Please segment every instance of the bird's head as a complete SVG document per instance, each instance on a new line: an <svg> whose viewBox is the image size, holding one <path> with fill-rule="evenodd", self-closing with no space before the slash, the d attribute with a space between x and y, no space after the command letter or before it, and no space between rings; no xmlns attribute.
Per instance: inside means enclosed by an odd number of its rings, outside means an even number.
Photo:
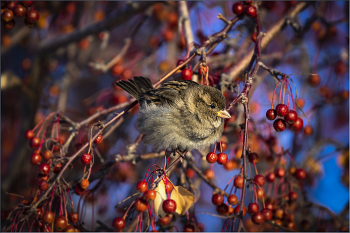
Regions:
<svg viewBox="0 0 350 233"><path fill-rule="evenodd" d="M214 122L218 122L222 123L224 118L232 118L226 109L226 102L225 98L221 92L217 89L213 87L200 85L198 88L198 91L193 92L192 97L189 101L193 102L188 106L193 109L189 110L200 118L199 121L208 120Z"/></svg>

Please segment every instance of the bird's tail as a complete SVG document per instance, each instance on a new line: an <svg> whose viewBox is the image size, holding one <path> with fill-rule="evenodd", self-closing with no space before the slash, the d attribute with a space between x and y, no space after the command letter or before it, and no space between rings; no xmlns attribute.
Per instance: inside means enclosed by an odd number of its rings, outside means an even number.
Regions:
<svg viewBox="0 0 350 233"><path fill-rule="evenodd" d="M132 81L130 78L129 81L126 81L122 80L115 83L116 85L127 92L132 96L139 100L142 95L149 90L153 90L153 86L150 80L150 79L140 76L134 76Z"/></svg>

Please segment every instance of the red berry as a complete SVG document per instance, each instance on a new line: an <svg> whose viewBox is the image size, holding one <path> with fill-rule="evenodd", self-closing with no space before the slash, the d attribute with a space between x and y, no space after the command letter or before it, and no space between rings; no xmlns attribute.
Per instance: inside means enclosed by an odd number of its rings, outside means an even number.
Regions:
<svg viewBox="0 0 350 233"><path fill-rule="evenodd" d="M255 163L253 162L258 163L259 161L259 155L256 153L251 153L248 155L248 159L250 163Z"/></svg>
<svg viewBox="0 0 350 233"><path fill-rule="evenodd" d="M273 210L273 204L271 203L266 203L265 206L266 209Z"/></svg>
<svg viewBox="0 0 350 233"><path fill-rule="evenodd" d="M258 225L261 225L263 222L264 224L265 218L264 214L260 213L257 213L253 215L251 219L252 219L252 222Z"/></svg>
<svg viewBox="0 0 350 233"><path fill-rule="evenodd" d="M264 185L265 181L264 177L263 176L258 174L258 176L257 174L254 178L254 182L256 182L260 187Z"/></svg>
<svg viewBox="0 0 350 233"><path fill-rule="evenodd" d="M237 214L238 214L240 209L240 205L237 205L234 209L234 213ZM243 218L246 214L247 210L245 206L243 208L243 212L242 210L243 214Z"/></svg>
<svg viewBox="0 0 350 233"><path fill-rule="evenodd" d="M147 209L148 205L148 203L145 199L141 198L140 198L136 199L136 200L134 204L135 210L139 212L143 212Z"/></svg>
<svg viewBox="0 0 350 233"><path fill-rule="evenodd" d="M284 120L282 119L278 119L274 121L273 126L274 128L277 132L281 132L285 130L286 128L286 124Z"/></svg>
<svg viewBox="0 0 350 233"><path fill-rule="evenodd" d="M78 184L74 187L74 191L76 195L80 196L86 191L80 187L80 184Z"/></svg>
<svg viewBox="0 0 350 233"><path fill-rule="evenodd" d="M31 156L31 158L30 162L34 165L38 165L40 164L42 160L42 156L41 155L37 153L33 153Z"/></svg>
<svg viewBox="0 0 350 233"><path fill-rule="evenodd" d="M266 177L267 181L269 182L273 182L275 179L275 174L271 172L272 173L269 173Z"/></svg>
<svg viewBox="0 0 350 233"><path fill-rule="evenodd" d="M162 205L163 211L168 214L173 214L175 212L176 208L176 203L175 201L171 199L168 199L164 201Z"/></svg>
<svg viewBox="0 0 350 233"><path fill-rule="evenodd" d="M12 20L6 23L4 23L4 27L6 30L10 30L15 26L15 22L12 18Z"/></svg>
<svg viewBox="0 0 350 233"><path fill-rule="evenodd" d="M288 124L292 124L296 121L298 117L297 113L293 110L289 110L287 114L288 115L285 115L284 119Z"/></svg>
<svg viewBox="0 0 350 233"><path fill-rule="evenodd" d="M277 115L283 117L288 114L288 107L284 104L278 104L275 109L276 109L276 111Z"/></svg>
<svg viewBox="0 0 350 233"><path fill-rule="evenodd" d="M49 185L47 181L43 180L41 181L40 181L38 186L40 190L45 191L49 188Z"/></svg>
<svg viewBox="0 0 350 233"><path fill-rule="evenodd" d="M255 18L257 15L257 11L255 7L251 5L247 6L245 8L245 15L250 18Z"/></svg>
<svg viewBox="0 0 350 233"><path fill-rule="evenodd" d="M215 174L213 170L211 169L209 169L205 171L204 174L205 175L207 179L212 180L214 178Z"/></svg>
<svg viewBox="0 0 350 233"><path fill-rule="evenodd" d="M290 191L288 195L290 203L291 202L293 202L297 200L298 198L298 194L296 192L292 191Z"/></svg>
<svg viewBox="0 0 350 233"><path fill-rule="evenodd" d="M16 5L13 10L14 15L18 17L21 17L25 16L26 12L26 8L19 4L16 4Z"/></svg>
<svg viewBox="0 0 350 233"><path fill-rule="evenodd" d="M206 157L207 162L213 164L211 163L215 163L218 159L218 158L217 154L213 152L209 152Z"/></svg>
<svg viewBox="0 0 350 233"><path fill-rule="evenodd" d="M311 136L313 134L313 130L312 126L308 125L305 127L304 128L304 134L307 136Z"/></svg>
<svg viewBox="0 0 350 233"><path fill-rule="evenodd" d="M45 150L43 156L45 160L49 160L51 158L52 154L49 150Z"/></svg>
<svg viewBox="0 0 350 233"><path fill-rule="evenodd" d="M81 159L82 163L87 164L89 164L91 162L92 158L92 156L90 154L86 153L84 153L81 157Z"/></svg>
<svg viewBox="0 0 350 233"><path fill-rule="evenodd" d="M146 191L148 189L148 185L146 181L139 181L136 186L137 191L142 192L142 193Z"/></svg>
<svg viewBox="0 0 350 233"><path fill-rule="evenodd" d="M34 137L35 135L33 131L31 130L27 130L25 134L25 138L29 140L30 139Z"/></svg>
<svg viewBox="0 0 350 233"><path fill-rule="evenodd" d="M234 186L239 189L243 188L243 179L244 181L243 177L239 176L237 176L236 178L235 176L234 182Z"/></svg>
<svg viewBox="0 0 350 233"><path fill-rule="evenodd" d="M277 115L276 111L273 109L269 109L268 111L267 109L266 116L267 119L272 121L272 120L276 119Z"/></svg>
<svg viewBox="0 0 350 233"><path fill-rule="evenodd" d="M29 9L26 13L26 20L30 23L36 23L38 21L39 17L39 13L35 10L30 9L30 11Z"/></svg>
<svg viewBox="0 0 350 233"><path fill-rule="evenodd" d="M244 1L242 2L246 5L250 5L254 2L252 1Z"/></svg>
<svg viewBox="0 0 350 233"><path fill-rule="evenodd" d="M216 156L218 157L217 162L218 164L222 165L226 163L228 159L228 157L226 153L220 153Z"/></svg>
<svg viewBox="0 0 350 233"><path fill-rule="evenodd" d="M79 184L82 189L84 189L88 188L89 184L89 181L87 179L83 179Z"/></svg>
<svg viewBox="0 0 350 233"><path fill-rule="evenodd" d="M234 206L235 205L238 203L238 199L236 195L233 194L228 197L228 202L229 204Z"/></svg>
<svg viewBox="0 0 350 233"><path fill-rule="evenodd" d="M62 231L67 232L75 232L75 227L71 225L67 225L67 227Z"/></svg>
<svg viewBox="0 0 350 233"><path fill-rule="evenodd" d="M102 134L98 135L98 136L95 140L94 142L97 144L100 144L102 142L103 138Z"/></svg>
<svg viewBox="0 0 350 233"><path fill-rule="evenodd" d="M51 177L48 175L46 175L38 174L38 181L43 181L41 180L47 181L49 181L47 180Z"/></svg>
<svg viewBox="0 0 350 233"><path fill-rule="evenodd" d="M184 226L184 228L183 232L195 232L195 228L192 224L188 224Z"/></svg>
<svg viewBox="0 0 350 233"><path fill-rule="evenodd" d="M50 211L46 211L42 216L42 218L44 222L44 223L49 224L51 224L53 222L54 218L54 213Z"/></svg>
<svg viewBox="0 0 350 233"><path fill-rule="evenodd" d="M298 117L297 119L292 126L292 128L294 131L298 131L302 129L303 127L303 121L302 119Z"/></svg>
<svg viewBox="0 0 350 233"><path fill-rule="evenodd" d="M30 146L34 149L38 148L40 145L41 141L37 136L36 138L35 136L31 138L30 142Z"/></svg>
<svg viewBox="0 0 350 233"><path fill-rule="evenodd" d="M159 219L160 224L164 226L168 225L170 223L171 219L167 214L165 217Z"/></svg>
<svg viewBox="0 0 350 233"><path fill-rule="evenodd" d="M276 176L280 178L284 177L285 173L285 170L281 168L278 168L275 172Z"/></svg>
<svg viewBox="0 0 350 233"><path fill-rule="evenodd" d="M69 214L68 217L70 221L74 224L74 223L78 222L79 218L79 214L75 212L73 212Z"/></svg>
<svg viewBox="0 0 350 233"><path fill-rule="evenodd" d="M300 180L303 179L307 178L306 177L306 173L305 170L301 169L297 169L294 174L295 177Z"/></svg>
<svg viewBox="0 0 350 233"><path fill-rule="evenodd" d="M165 189L167 194L171 193L173 189L173 187L171 183L169 182L164 182L165 184Z"/></svg>
<svg viewBox="0 0 350 233"><path fill-rule="evenodd" d="M212 198L212 203L217 206L221 205L224 201L224 195L220 194L221 193L217 193L213 195Z"/></svg>
<svg viewBox="0 0 350 233"><path fill-rule="evenodd" d="M33 5L34 1L21 1L21 4L26 7L29 7Z"/></svg>
<svg viewBox="0 0 350 233"><path fill-rule="evenodd" d="M227 148L227 143L225 142L220 142L222 143L218 142L217 145L218 150L221 152L226 150Z"/></svg>
<svg viewBox="0 0 350 233"><path fill-rule="evenodd" d="M232 10L234 14L239 15L241 15L243 13L244 9L244 5L241 3L238 2L236 3L232 6Z"/></svg>
<svg viewBox="0 0 350 233"><path fill-rule="evenodd" d="M63 167L61 163L57 163L54 167L53 171L55 174L59 174L62 169L62 167Z"/></svg>
<svg viewBox="0 0 350 233"><path fill-rule="evenodd" d="M272 218L273 217L272 210L265 208L261 210L261 212L264 216L266 221L270 221Z"/></svg>
<svg viewBox="0 0 350 233"><path fill-rule="evenodd" d="M126 224L124 219L120 217L117 217L113 219L112 226L117 229L119 230L123 230L124 229Z"/></svg>
<svg viewBox="0 0 350 233"><path fill-rule="evenodd" d="M176 66L177 66L181 65L184 61L185 60L179 59L177 62ZM185 68L183 67L179 70L183 70Z"/></svg>
<svg viewBox="0 0 350 233"><path fill-rule="evenodd" d="M56 230L60 230L60 231L64 230L67 226L67 223L65 218L63 217L60 217L56 218L54 223L55 229Z"/></svg>
<svg viewBox="0 0 350 233"><path fill-rule="evenodd" d="M183 80L191 80L193 73L191 69L186 68L185 70L184 68L181 74Z"/></svg>
<svg viewBox="0 0 350 233"><path fill-rule="evenodd" d="M227 215L229 212L229 208L226 204L222 204L218 206L217 207L216 209L218 214L221 215Z"/></svg>
<svg viewBox="0 0 350 233"><path fill-rule="evenodd" d="M41 165L40 163L39 170L40 174L47 175L49 174L50 170L50 165L46 163L42 163Z"/></svg>
<svg viewBox="0 0 350 233"><path fill-rule="evenodd" d="M153 201L156 197L156 191L155 191L151 189L148 190L144 192L146 193L144 195L146 200L151 201Z"/></svg>
<svg viewBox="0 0 350 233"><path fill-rule="evenodd" d="M1 20L6 23L11 21L13 18L13 14L12 10L8 9L4 10L1 14Z"/></svg>
<svg viewBox="0 0 350 233"><path fill-rule="evenodd" d="M259 205L256 203L250 203L248 206L248 211L250 214L254 214L259 212Z"/></svg>
<svg viewBox="0 0 350 233"><path fill-rule="evenodd" d="M196 174L194 170L190 168L186 168L186 176L187 176L191 179L195 177Z"/></svg>

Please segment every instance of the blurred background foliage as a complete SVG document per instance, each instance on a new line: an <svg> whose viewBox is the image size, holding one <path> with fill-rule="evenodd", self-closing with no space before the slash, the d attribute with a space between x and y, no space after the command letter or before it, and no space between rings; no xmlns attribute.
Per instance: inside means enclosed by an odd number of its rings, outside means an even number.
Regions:
<svg viewBox="0 0 350 233"><path fill-rule="evenodd" d="M1 29L1 196L2 218L6 217L10 209L24 198L29 197L37 175L37 168L30 163L31 150L24 136L26 131L33 128L51 112L61 112L74 121L82 121L97 112L128 101L131 97L114 85L115 81L139 75L151 78L153 84L175 67L179 59L185 59L187 46L179 13L179 2L158 2L60 1L35 1L33 7L41 16L32 28L28 28L22 18L14 16L15 24L14 29L6 30L3 23ZM289 129L280 133L275 132L270 121L266 120L265 113L271 107L272 94L276 83L269 73L260 68L250 98L250 111L255 127L265 140L261 140L251 127L249 142L250 149L260 154L259 173L263 174L276 163L277 158L272 158L266 151L265 141L273 144L276 151L280 151L282 147L289 150L299 166L307 171L307 177L299 191L309 200L328 208L336 214L348 215L349 195L349 61L349 1L310 2L293 22L297 25L285 25L263 52L261 58L265 65L291 75L297 89L298 102L311 123L298 111L304 121L304 129L297 133ZM95 219L104 220L109 227L114 216L121 216L130 203L114 208L117 203L135 192L135 183L144 177L146 169L153 163L163 164L163 159L141 161L136 164L129 162L114 165L93 198L88 198L86 224L90 227L92 201L94 202ZM225 95L229 104L245 84L243 76L229 76L236 65L254 45L252 38L255 28L254 21L246 17L236 24L228 34L228 38L221 42L206 59L214 85L224 90L227 85L223 80L229 80L231 84L237 84L236 91L231 92L226 88ZM216 17L220 13L229 19L235 17L231 10L234 1L194 1L187 3L194 40L197 44L201 44L211 35L221 30L226 25ZM124 122L96 147L101 157L96 158L92 173L99 171L103 164L118 155L126 154L126 146L134 142L138 134L135 123L138 107L134 107L124 118ZM222 189L234 175L239 173L240 162L234 157L240 157L239 151L242 144L239 134L243 114L241 106L231 110L233 118L227 121L223 139L229 144L226 152L234 162L231 167L213 166L215 183ZM264 33L298 3L295 1L258 3L261 23ZM188 167L186 173L198 187L200 196L195 206L195 212L217 213L211 202L212 188L200 180ZM295 217L298 230L302 230L301 221L307 218L315 230L337 230L331 222L332 217L322 210L316 209ZM81 128L69 148L67 156L74 154L87 140L88 129L99 120L104 122L110 115L104 115ZM205 231L220 231L225 220L199 213L195 218L203 224ZM81 177L83 166L76 160L65 176L68 181ZM102 71L95 68L111 61L116 55L121 55L119 61L108 70ZM264 225L258 229L246 216L246 230L275 230L270 226ZM63 124L60 128L59 138L63 144L70 134L68 126ZM208 164L196 155L197 164L204 172L209 168ZM151 152L152 148L141 143L136 154ZM177 72L169 79L181 79L181 73ZM175 224L181 232L183 222L179 221ZM321 226L316 225L320 219L326 220ZM76 204L80 197L73 194ZM175 184L177 175L170 177ZM294 31L300 25L300 31ZM275 97L274 106L278 102Z"/></svg>

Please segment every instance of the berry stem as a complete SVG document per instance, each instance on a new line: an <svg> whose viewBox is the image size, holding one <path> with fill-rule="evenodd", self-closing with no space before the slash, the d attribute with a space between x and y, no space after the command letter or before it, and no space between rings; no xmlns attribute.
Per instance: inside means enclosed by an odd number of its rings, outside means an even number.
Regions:
<svg viewBox="0 0 350 233"><path fill-rule="evenodd" d="M287 80L285 80L285 85L287 85L286 92L287 90L287 96L288 104L288 108L290 111L289 97L290 94L288 90Z"/></svg>
<svg viewBox="0 0 350 233"><path fill-rule="evenodd" d="M143 181L145 181L147 177L149 171L152 166L158 166L156 167L161 168L156 164L152 164L148 169L146 173L145 177ZM152 173L153 173L153 172L152 171Z"/></svg>
<svg viewBox="0 0 350 233"><path fill-rule="evenodd" d="M72 206L72 209L74 213L74 204L70 194L69 186L66 184L67 190L67 192L69 196Z"/></svg>
<svg viewBox="0 0 350 233"><path fill-rule="evenodd" d="M281 103L282 92L283 82L281 82L280 93L279 99L279 103Z"/></svg>
<svg viewBox="0 0 350 233"><path fill-rule="evenodd" d="M141 233L142 229L142 225L143 213L140 213L140 230L139 230Z"/></svg>
<svg viewBox="0 0 350 233"><path fill-rule="evenodd" d="M272 98L272 105L271 109L273 109L274 97L278 84L282 81L278 81L275 87Z"/></svg>
<svg viewBox="0 0 350 233"><path fill-rule="evenodd" d="M295 166L297 169L298 167L291 153L288 151L287 153L289 156L292 162Z"/></svg>
<svg viewBox="0 0 350 233"><path fill-rule="evenodd" d="M148 210L150 218L152 229L152 230L156 229L154 227L152 215L150 205L148 205Z"/></svg>
<svg viewBox="0 0 350 233"><path fill-rule="evenodd" d="M140 214L138 214L137 217L136 227L134 232L136 232L138 228L138 226Z"/></svg>
<svg viewBox="0 0 350 233"><path fill-rule="evenodd" d="M253 163L255 170L257 176L258 174L257 168L255 162L255 161L254 159Z"/></svg>
<svg viewBox="0 0 350 233"><path fill-rule="evenodd" d="M257 203L257 194L255 186L253 184L253 191L254 189L253 198L253 200L255 196L255 203Z"/></svg>
<svg viewBox="0 0 350 233"><path fill-rule="evenodd" d="M228 188L229 185L236 176L237 178L237 175L236 175L232 177L225 188L224 191Z"/></svg>
<svg viewBox="0 0 350 233"><path fill-rule="evenodd" d="M282 104L284 104L285 90L285 83L283 83L283 93Z"/></svg>
<svg viewBox="0 0 350 233"><path fill-rule="evenodd" d="M293 106L294 112L295 110L295 103L292 90L291 86L288 80L286 79L287 84L289 85L290 93L292 100Z"/></svg>

